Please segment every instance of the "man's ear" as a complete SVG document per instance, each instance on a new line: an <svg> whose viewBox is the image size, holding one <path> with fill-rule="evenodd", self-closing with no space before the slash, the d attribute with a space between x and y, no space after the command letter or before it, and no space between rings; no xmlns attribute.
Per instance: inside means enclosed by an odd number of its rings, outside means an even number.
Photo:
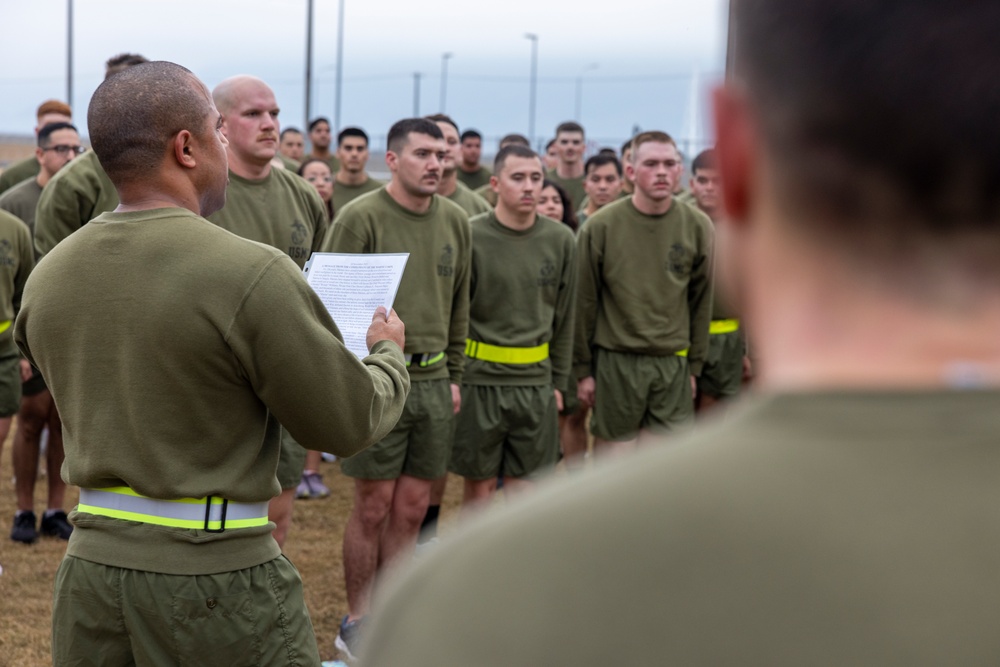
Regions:
<svg viewBox="0 0 1000 667"><path fill-rule="evenodd" d="M174 138L172 146L175 158L180 165L187 168L193 168L197 166L194 148L194 138L190 131L186 130L181 130Z"/></svg>
<svg viewBox="0 0 1000 667"><path fill-rule="evenodd" d="M753 193L751 189L757 157L755 136L750 106L744 93L731 86L721 86L713 92L714 115L717 143L716 149L722 188L722 199L728 224L745 224L751 210Z"/></svg>
<svg viewBox="0 0 1000 667"><path fill-rule="evenodd" d="M395 172L398 166L398 155L394 152L388 149L385 156L385 161L387 166L389 167L390 171Z"/></svg>

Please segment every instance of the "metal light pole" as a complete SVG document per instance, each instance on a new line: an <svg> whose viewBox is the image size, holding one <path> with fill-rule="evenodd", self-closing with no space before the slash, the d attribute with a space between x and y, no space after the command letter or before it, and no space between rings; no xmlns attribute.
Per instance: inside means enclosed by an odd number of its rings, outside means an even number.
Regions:
<svg viewBox="0 0 1000 667"><path fill-rule="evenodd" d="M596 63L590 63L576 79L575 112L574 117L577 122L582 122L582 99L583 79L586 72L598 69L599 65Z"/></svg>
<svg viewBox="0 0 1000 667"><path fill-rule="evenodd" d="M445 113L447 83L447 68L448 60L453 57L453 53L450 52L442 53L441 87L440 92L440 113Z"/></svg>
<svg viewBox="0 0 1000 667"><path fill-rule="evenodd" d="M340 128L343 67L344 16L344 0L339 0L338 5L338 23L337 52L335 94L334 127L334 132L338 133Z"/></svg>
<svg viewBox="0 0 1000 667"><path fill-rule="evenodd" d="M308 128L311 115L312 62L313 58L313 0L307 0L306 35L305 79L304 120L303 129Z"/></svg>
<svg viewBox="0 0 1000 667"><path fill-rule="evenodd" d="M529 102L529 123L528 136L533 146L535 142L535 125L536 109L537 81L538 35L531 33L526 33L524 37L532 42Z"/></svg>
<svg viewBox="0 0 1000 667"><path fill-rule="evenodd" d="M67 82L66 103L72 107L73 101L73 0L68 0L67 5Z"/></svg>
<svg viewBox="0 0 1000 667"><path fill-rule="evenodd" d="M420 80L422 76L420 72L414 72L413 76L414 78L414 89L413 112L413 117L415 118L420 116L419 108L420 106Z"/></svg>

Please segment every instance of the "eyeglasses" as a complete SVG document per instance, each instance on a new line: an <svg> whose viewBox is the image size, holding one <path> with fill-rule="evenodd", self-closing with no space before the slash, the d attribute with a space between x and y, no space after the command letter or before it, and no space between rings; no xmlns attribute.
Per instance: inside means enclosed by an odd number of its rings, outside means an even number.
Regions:
<svg viewBox="0 0 1000 667"><path fill-rule="evenodd" d="M79 145L72 146L70 145L61 144L42 148L42 152L49 151L54 151L64 156L70 153L78 155L82 154L87 150L85 146Z"/></svg>

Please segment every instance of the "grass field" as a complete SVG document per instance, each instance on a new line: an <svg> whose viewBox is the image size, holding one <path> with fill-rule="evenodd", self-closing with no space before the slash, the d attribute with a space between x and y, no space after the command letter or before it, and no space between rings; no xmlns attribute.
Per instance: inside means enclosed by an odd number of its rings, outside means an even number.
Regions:
<svg viewBox="0 0 1000 667"><path fill-rule="evenodd" d="M4 569L0 582L0 662L3 667L41 667L50 664L50 621L53 578L65 551L65 542L52 538L41 538L33 545L23 545L9 540L9 533L15 509L10 448L13 438L8 438L0 458L0 560ZM330 498L296 502L293 523L284 551L300 571L322 658L326 660L340 658L334 644L341 618L347 610L343 579L341 545L345 523L352 504L353 482L340 474L340 464L323 462L321 471L333 494ZM461 495L461 478L451 477L442 511L441 532L445 534L456 517ZM46 480L41 476L36 487L36 515L45 509ZM78 490L71 488L67 498L67 508L76 503Z"/></svg>

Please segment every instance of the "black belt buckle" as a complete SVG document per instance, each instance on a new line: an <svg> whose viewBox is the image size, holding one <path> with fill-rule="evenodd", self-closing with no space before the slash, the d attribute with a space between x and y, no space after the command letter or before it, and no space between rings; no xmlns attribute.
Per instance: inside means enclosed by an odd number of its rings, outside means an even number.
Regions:
<svg viewBox="0 0 1000 667"><path fill-rule="evenodd" d="M416 353L411 355L411 364L415 364L420 366L425 359L429 357L429 354L425 353Z"/></svg>
<svg viewBox="0 0 1000 667"><path fill-rule="evenodd" d="M210 520L210 516L213 496L209 495L206 499L206 507L203 531L210 533L223 533L225 530L225 524L227 513L228 499L222 498L221 522L220 528L216 529L209 528Z"/></svg>

